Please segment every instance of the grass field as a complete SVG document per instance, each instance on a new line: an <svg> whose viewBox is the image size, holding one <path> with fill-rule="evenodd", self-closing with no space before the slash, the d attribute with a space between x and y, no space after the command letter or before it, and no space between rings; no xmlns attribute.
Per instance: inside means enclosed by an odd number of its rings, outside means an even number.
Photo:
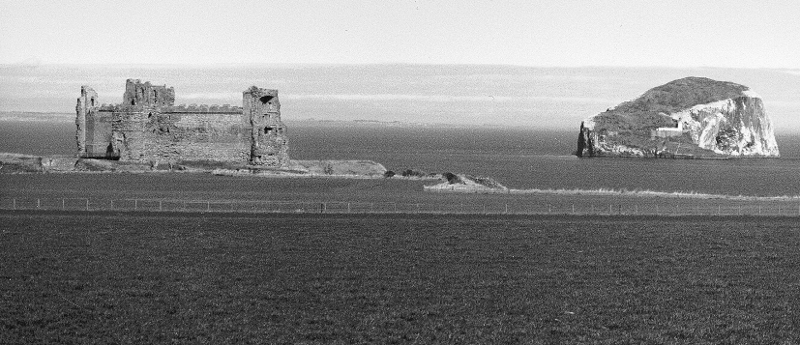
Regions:
<svg viewBox="0 0 800 345"><path fill-rule="evenodd" d="M529 217L357 216L293 215L244 216L239 215L4 212L0 218L0 344L57 343L302 343L311 344L384 343L600 343L795 343L800 341L798 309L800 277L799 227L792 218Z"/></svg>

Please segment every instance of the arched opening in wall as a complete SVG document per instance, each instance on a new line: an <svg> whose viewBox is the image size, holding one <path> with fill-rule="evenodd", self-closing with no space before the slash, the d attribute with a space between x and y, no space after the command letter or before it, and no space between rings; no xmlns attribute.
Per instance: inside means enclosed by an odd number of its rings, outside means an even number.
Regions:
<svg viewBox="0 0 800 345"><path fill-rule="evenodd" d="M115 160L119 160L120 156L118 152L116 152L112 143L109 143L106 148L105 157L107 159Z"/></svg>
<svg viewBox="0 0 800 345"><path fill-rule="evenodd" d="M261 104L266 104L274 98L274 96L263 96L258 99L263 103Z"/></svg>
<svg viewBox="0 0 800 345"><path fill-rule="evenodd" d="M90 102L92 107L96 106L95 105L95 98L91 98L91 102Z"/></svg>
<svg viewBox="0 0 800 345"><path fill-rule="evenodd" d="M272 132L274 128L268 126L264 128L264 132L266 135L270 135Z"/></svg>

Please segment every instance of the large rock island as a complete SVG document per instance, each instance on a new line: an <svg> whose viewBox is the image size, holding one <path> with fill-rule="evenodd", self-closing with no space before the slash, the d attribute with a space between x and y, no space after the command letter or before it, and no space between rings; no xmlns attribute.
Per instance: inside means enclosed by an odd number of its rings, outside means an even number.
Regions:
<svg viewBox="0 0 800 345"><path fill-rule="evenodd" d="M627 101L585 120L581 124L576 155L580 157L642 157L665 158L717 158L740 157L779 157L779 152L771 122L765 111L761 98L747 87L736 83L719 81L701 77L685 77L651 89L635 100Z"/></svg>

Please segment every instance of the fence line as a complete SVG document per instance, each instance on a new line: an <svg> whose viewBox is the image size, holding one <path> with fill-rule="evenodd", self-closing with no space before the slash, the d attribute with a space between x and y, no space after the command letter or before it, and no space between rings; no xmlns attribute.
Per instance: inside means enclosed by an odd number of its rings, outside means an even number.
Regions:
<svg viewBox="0 0 800 345"><path fill-rule="evenodd" d="M86 198L0 198L0 210L51 210L74 211L134 211L157 212L230 212L253 213L319 213L330 214L367 213L384 214L393 213L416 214L456 214L527 215L639 215L684 216L694 215L713 216L800 216L800 204L789 202L735 202L693 201L684 203L674 202L655 202L645 203L637 202L615 203L541 203L527 204L498 202L448 203L407 203L385 202L320 201L199 200L181 199L152 199L130 198L120 199Z"/></svg>

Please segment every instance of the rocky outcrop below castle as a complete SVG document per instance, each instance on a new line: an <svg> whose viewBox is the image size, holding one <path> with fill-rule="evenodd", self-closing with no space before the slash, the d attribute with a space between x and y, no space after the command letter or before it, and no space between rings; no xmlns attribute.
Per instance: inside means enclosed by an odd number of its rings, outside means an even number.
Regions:
<svg viewBox="0 0 800 345"><path fill-rule="evenodd" d="M779 157L779 150L775 138L773 125L765 111L762 99L747 87L736 83L719 81L701 77L687 77L653 88L634 100L624 102L604 112L592 116L583 121L580 127L576 155L580 157L641 157L664 158L705 158L710 159L740 157Z"/></svg>
<svg viewBox="0 0 800 345"><path fill-rule="evenodd" d="M365 160L292 160L282 167L256 166L244 163L237 164L213 161L185 161L180 164L161 164L130 162L114 160L83 158L77 158L73 156L37 156L24 154L0 152L0 174L33 173L162 173L172 172L201 173L211 173L217 175L279 177L323 177L346 178L384 178L387 170L382 164L373 161Z"/></svg>
<svg viewBox="0 0 800 345"><path fill-rule="evenodd" d="M439 179L444 182L433 185L427 185L423 187L424 191L433 192L450 192L473 193L508 193L509 189L493 179L486 177L479 177L463 174L455 174L447 172L440 175Z"/></svg>

